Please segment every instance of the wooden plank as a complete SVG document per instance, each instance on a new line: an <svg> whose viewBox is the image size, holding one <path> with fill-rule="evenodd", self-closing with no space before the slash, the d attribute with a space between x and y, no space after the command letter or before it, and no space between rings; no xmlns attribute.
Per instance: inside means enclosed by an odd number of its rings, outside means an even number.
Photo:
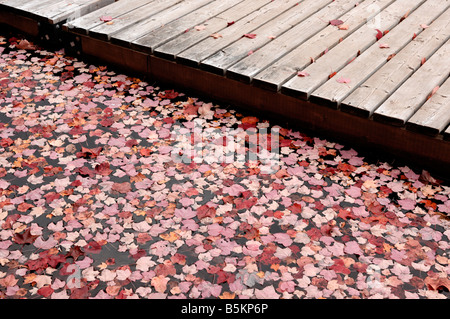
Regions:
<svg viewBox="0 0 450 319"><path fill-rule="evenodd" d="M32 14L38 16L47 18L50 23L55 24L65 20L70 17L79 17L85 14L105 6L114 2L114 0L61 0L51 5L41 7L33 11Z"/></svg>
<svg viewBox="0 0 450 319"><path fill-rule="evenodd" d="M328 13L319 18L320 23L313 20L318 18L312 17L304 21L300 25L296 26L299 30L292 30L282 35L256 51L251 55L243 59L229 68L226 76L246 82L251 82L253 76L281 58L289 52L299 47L308 37L313 36L309 39L318 39L326 37L327 32L331 32L331 29L338 31L338 27L329 25L329 20L341 18L341 15L347 13L352 10L359 7L359 2L348 1L332 11L335 16L333 17ZM363 15L362 22L360 17L359 25L363 24L368 13L363 10L358 10L360 16ZM340 40L336 36L335 41L336 45ZM328 49L326 47L321 50ZM283 50L278 49L283 47Z"/></svg>
<svg viewBox="0 0 450 319"><path fill-rule="evenodd" d="M352 93L341 102L341 110L366 117L370 116L385 100L421 66L423 59L428 60L432 54L450 38L450 10L448 10L434 21L431 25L418 35L416 39L410 43L384 65Z"/></svg>
<svg viewBox="0 0 450 319"><path fill-rule="evenodd" d="M31 35L36 37L39 33L39 29L38 22L32 19L18 15L15 13L8 10L0 10L0 22L11 26L23 32Z"/></svg>
<svg viewBox="0 0 450 319"><path fill-rule="evenodd" d="M395 125L402 125L420 108L430 95L433 89L441 85L448 77L450 73L449 64L450 66L450 41L448 41L397 90L373 113L374 120L385 122Z"/></svg>
<svg viewBox="0 0 450 319"><path fill-rule="evenodd" d="M299 1L285 0L271 3L250 15L247 19L240 21L221 31L219 39L210 37L199 43L193 47L179 54L176 58L182 63L193 65L197 65L202 61L210 57L215 57L216 53L220 53L222 62L226 63L238 55L247 55L249 43L253 43L254 46L262 45L270 40L267 36L271 34L276 35L280 34L314 13L330 2L330 0L306 0L297 5ZM254 39L243 38L243 34L258 34ZM220 67L218 73L223 75L223 68Z"/></svg>
<svg viewBox="0 0 450 319"><path fill-rule="evenodd" d="M215 0L196 10L191 12L180 18L168 23L157 29L151 31L143 36L132 41L132 47L141 48L146 48L150 50L161 44L173 39L187 30L196 26L197 25L202 25L206 20L210 19L224 11L227 10L243 1L241 0L230 0L226 1L220 0Z"/></svg>
<svg viewBox="0 0 450 319"><path fill-rule="evenodd" d="M450 0L428 0L413 12L397 26L371 47L359 56L358 58L336 74L336 76L317 89L311 96L311 100L317 103L324 103L334 107L339 106L342 101L382 66L386 63L389 56L396 54L413 39L414 34L419 34L422 30L421 24L429 24L449 7ZM381 43L386 44L389 48L380 49L379 45ZM349 80L346 83L338 83L339 79Z"/></svg>
<svg viewBox="0 0 450 319"><path fill-rule="evenodd" d="M57 14L49 18L49 22L54 24L59 23L65 20L73 20L86 14L95 11L112 3L114 3L114 0L92 0L88 2L77 7L77 8L70 11L64 11Z"/></svg>
<svg viewBox="0 0 450 319"><path fill-rule="evenodd" d="M274 91L280 90L281 86L291 78L310 64L312 59L317 60L323 52L331 49L340 42L357 30L376 15L387 6L396 0L366 0L347 13L338 18L343 21L343 25L349 26L347 30L341 30L335 26L330 25L310 39L270 65L264 68L256 75L252 78L252 83L257 86Z"/></svg>
<svg viewBox="0 0 450 319"><path fill-rule="evenodd" d="M450 124L450 79L447 79L446 81L439 89L408 121L406 125L407 129L423 133L434 136L438 135L442 131Z"/></svg>
<svg viewBox="0 0 450 319"><path fill-rule="evenodd" d="M0 4L7 6L8 6L17 10L28 12L31 12L36 9L42 6L46 6L51 5L57 2L59 0L45 0L41 1L37 0L31 0L27 1L19 0L3 0Z"/></svg>
<svg viewBox="0 0 450 319"><path fill-rule="evenodd" d="M360 53L363 52L376 42L376 32L372 25L366 24L344 40L321 57L314 63L302 70L310 75L306 77L294 77L282 86L282 92L286 94L291 95L305 99L309 99L311 93L317 89L329 79L330 74L337 72L344 67ZM380 22L378 28L382 30L389 30L398 24L402 16L410 10L414 10L418 6L424 2L424 0L398 0L377 15L376 20ZM331 81L337 82L336 78Z"/></svg>
<svg viewBox="0 0 450 319"><path fill-rule="evenodd" d="M145 18L136 23L130 24L126 27L118 29L114 27L112 32L106 28L108 37L112 42L129 45L133 41L156 29L161 27L200 8L214 1L212 0L185 0L165 9L157 13L153 12L152 15ZM133 18L132 14L131 18Z"/></svg>
<svg viewBox="0 0 450 319"><path fill-rule="evenodd" d="M173 59L181 52L191 47L209 37L212 34L219 33L230 25L227 24L232 22L236 23L240 21L239 20L247 18L248 22L248 17L251 13L260 9L272 1L273 0L246 0L225 11L213 18L203 23L202 27L206 27L203 29L190 28L175 38L160 46L157 46L153 51L155 55L161 56L166 58Z"/></svg>
<svg viewBox="0 0 450 319"><path fill-rule="evenodd" d="M104 40L110 40L112 35L118 33L122 30L131 37L134 38L134 33L146 32L146 30L152 30L152 24L154 28L158 27L167 22L166 17L171 18L170 12L175 14L182 8L189 11L193 5L195 7L194 3L200 5L212 1L210 0L181 0L166 0L164 1L159 1L143 6L138 9L128 12L122 15L111 24L104 23L89 30L89 35Z"/></svg>
<svg viewBox="0 0 450 319"><path fill-rule="evenodd" d="M117 1L94 12L92 12L72 21L69 21L62 27L66 30L82 34L88 34L90 29L94 28L104 23L100 19L100 17L105 16L109 16L113 18L113 19L117 19L128 12L132 11L146 5L151 4L159 0L140 0L126 1L120 0L122 1Z"/></svg>

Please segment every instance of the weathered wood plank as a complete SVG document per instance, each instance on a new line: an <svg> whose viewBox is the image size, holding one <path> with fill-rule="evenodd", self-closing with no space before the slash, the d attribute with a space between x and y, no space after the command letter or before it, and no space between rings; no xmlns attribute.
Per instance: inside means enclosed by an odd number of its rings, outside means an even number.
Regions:
<svg viewBox="0 0 450 319"><path fill-rule="evenodd" d="M195 46L181 53L177 56L177 60L190 65L196 65L206 59L206 65L209 66L207 58L211 56L214 60L218 53L222 58L217 58L226 64L237 56L247 55L251 49L248 49L250 45L257 46L262 45L270 41L268 35L278 35L287 30L317 11L330 2L330 0L306 0L298 4L298 1L284 0L271 3L249 16L247 21L240 21L225 29L220 33L221 37L217 38L210 37L199 43ZM254 39L243 38L243 34L258 34ZM218 74L224 74L223 68L219 67Z"/></svg>
<svg viewBox="0 0 450 319"><path fill-rule="evenodd" d="M120 29L113 28L112 32L106 33L113 43L128 44L128 45L133 41L156 29L161 27L202 7L214 1L212 0L185 0L161 11L137 22Z"/></svg>
<svg viewBox="0 0 450 319"><path fill-rule="evenodd" d="M423 32L419 34L415 40L411 42L377 71L373 75L346 98L341 102L341 110L366 117L370 116L386 99L420 67L424 60L428 60L433 53L449 39L450 35L450 10L448 10L438 18L427 28Z"/></svg>
<svg viewBox="0 0 450 319"><path fill-rule="evenodd" d="M82 34L88 34L90 29L94 28L100 25L105 23L100 20L100 17L105 16L109 16L115 19L119 18L126 13L134 10L146 5L150 5L153 3L166 1L164 0L141 0L125 1L121 0L113 3L96 11L82 16L72 21L68 21L64 26L66 30L70 29L70 31Z"/></svg>
<svg viewBox="0 0 450 319"><path fill-rule="evenodd" d="M213 0L182 0L166 0L164 1L160 1L146 5L120 16L119 19L114 20L113 24L109 24L105 23L93 28L89 32L90 36L96 37L103 40L110 40L112 35L116 35L120 39L124 38L124 42L130 42L138 35L151 30L173 20L173 19L209 2Z"/></svg>
<svg viewBox="0 0 450 319"><path fill-rule="evenodd" d="M19 10L27 12L32 12L33 10L42 6L46 6L51 5L58 1L59 0L42 0L44 1L34 0L27 1L19 0L2 0L0 4Z"/></svg>
<svg viewBox="0 0 450 319"><path fill-rule="evenodd" d="M286 94L296 96L304 99L308 99L313 91L329 80L330 75L342 69L359 54L372 46L377 41L376 34L377 32L373 25L366 24L329 51L315 62L302 70L310 75L306 77L294 77L282 86L282 92ZM398 24L401 18L409 10L413 10L425 1L421 0L398 0L377 15L376 19L379 24L378 28L382 30L389 30ZM330 81L336 82L336 77ZM377 44L377 50L381 50ZM357 59L350 64L355 63Z"/></svg>
<svg viewBox="0 0 450 319"><path fill-rule="evenodd" d="M151 31L142 37L138 38L132 42L132 47L139 48L145 48L150 51L157 46L173 39L188 29L201 25L207 20L210 19L224 11L227 10L243 1L244 0L230 0L226 1L220 0L215 0L196 10L191 12L180 18L168 23L157 29Z"/></svg>
<svg viewBox="0 0 450 319"><path fill-rule="evenodd" d="M330 25L298 47L289 52L284 56L262 70L252 78L252 83L257 86L274 91L278 91L284 83L297 74L297 72L302 70L310 64L312 60L316 60L326 51L331 49L365 24L373 18L382 10L396 0L366 0L338 19L343 20L343 24L349 27L345 30L341 30L335 26Z"/></svg>
<svg viewBox="0 0 450 319"><path fill-rule="evenodd" d="M342 15L354 9L359 7L359 2L348 1L332 11L335 17L331 18L329 13L319 19L322 22L320 27L322 30L320 31L318 22L313 21L314 17L303 21L304 27L302 31L297 33L293 30L287 32L271 42L257 50L251 55L243 59L231 67L227 71L227 76L247 82L250 82L254 76L268 66L282 57L287 53L297 48L306 39L311 36L310 40L317 39L326 38L327 32L340 30L335 26L330 26L328 21L332 19L342 18L346 20ZM362 14L367 17L367 13L358 9L360 15ZM363 16L362 22L360 17L359 25L362 25L365 20ZM339 37L335 37L335 43L339 43ZM280 46L284 50L279 50ZM319 35L315 33L319 31ZM301 28L301 23L298 27ZM327 49L326 46L323 50Z"/></svg>
<svg viewBox="0 0 450 319"><path fill-rule="evenodd" d="M449 7L450 0L428 0L400 23L380 40L363 53L354 61L337 73L334 78L326 82L311 94L311 101L317 103L324 103L335 106L338 105L350 94L382 66L386 63L389 56L396 54L414 38L415 34L419 34L422 30L421 24L429 24ZM380 42L389 47L383 49L379 47ZM339 83L340 78L343 83Z"/></svg>
<svg viewBox="0 0 450 319"><path fill-rule="evenodd" d="M58 1L54 1L53 0L54 4L46 6L41 6L30 12L34 15L47 18L49 22L54 24L65 20L70 17L79 17L85 14L105 6L114 2L114 0L60 0Z"/></svg>
<svg viewBox="0 0 450 319"><path fill-rule="evenodd" d="M446 81L439 89L408 121L406 125L407 129L423 133L434 136L438 135L442 131L450 124L450 79L447 79Z"/></svg>
<svg viewBox="0 0 450 319"><path fill-rule="evenodd" d="M374 120L385 122L395 125L403 125L423 104L430 95L434 88L441 85L448 77L450 73L450 41L448 41L397 90L373 113Z"/></svg>
<svg viewBox="0 0 450 319"><path fill-rule="evenodd" d="M160 46L157 46L153 51L155 55L161 56L170 59L174 59L181 52L208 38L212 34L221 32L221 30L229 26L228 23L237 23L239 20L244 19L248 22L248 16L255 11L260 9L272 1L273 0L245 0L215 17L204 22L202 26L205 29L200 29L190 28L175 38Z"/></svg>

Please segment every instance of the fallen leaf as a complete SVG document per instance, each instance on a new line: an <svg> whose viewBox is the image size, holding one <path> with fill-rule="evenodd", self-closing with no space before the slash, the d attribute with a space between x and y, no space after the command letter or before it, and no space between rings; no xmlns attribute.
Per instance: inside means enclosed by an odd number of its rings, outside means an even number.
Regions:
<svg viewBox="0 0 450 319"><path fill-rule="evenodd" d="M306 77L311 75L307 72L305 71L304 71L299 71L297 74L297 76L302 77Z"/></svg>
<svg viewBox="0 0 450 319"><path fill-rule="evenodd" d="M40 235L31 235L31 228L27 228L23 233L16 233L14 236L14 241L18 244L24 245L33 243L39 236Z"/></svg>
<svg viewBox="0 0 450 319"><path fill-rule="evenodd" d="M196 29L194 30L200 31L205 29L207 27L204 25L200 25L193 27Z"/></svg>
<svg viewBox="0 0 450 319"><path fill-rule="evenodd" d="M352 81L348 78L341 77L335 81L339 82L337 83L349 83Z"/></svg>
<svg viewBox="0 0 450 319"><path fill-rule="evenodd" d="M167 284L169 280L169 278L159 275L160 276L156 276L151 279L151 284L155 289L156 291L160 293L164 293L167 287Z"/></svg>
<svg viewBox="0 0 450 319"><path fill-rule="evenodd" d="M256 38L257 35L252 33L248 34L244 34L243 37L246 37L252 39Z"/></svg>
<svg viewBox="0 0 450 319"><path fill-rule="evenodd" d="M347 25L341 24L343 25L339 25L338 28L338 29L343 30L348 30L349 28L349 26Z"/></svg>
<svg viewBox="0 0 450 319"><path fill-rule="evenodd" d="M108 22L112 20L112 17L110 16L102 16L101 15L100 20L104 22Z"/></svg>
<svg viewBox="0 0 450 319"><path fill-rule="evenodd" d="M379 46L379 48L390 48L389 44L384 43L380 43Z"/></svg>
<svg viewBox="0 0 450 319"><path fill-rule="evenodd" d="M218 33L214 33L209 36L213 37L215 39L221 38L222 36L222 35Z"/></svg>
<svg viewBox="0 0 450 319"><path fill-rule="evenodd" d="M376 38L378 40L379 40L383 37L383 33L378 29L374 29L377 31Z"/></svg>
<svg viewBox="0 0 450 319"><path fill-rule="evenodd" d="M335 20L331 20L329 21L330 25L337 26L338 26L344 23L342 20L334 19Z"/></svg>
<svg viewBox="0 0 450 319"><path fill-rule="evenodd" d="M439 90L440 86L436 86L432 91L427 98L427 100L429 99Z"/></svg>

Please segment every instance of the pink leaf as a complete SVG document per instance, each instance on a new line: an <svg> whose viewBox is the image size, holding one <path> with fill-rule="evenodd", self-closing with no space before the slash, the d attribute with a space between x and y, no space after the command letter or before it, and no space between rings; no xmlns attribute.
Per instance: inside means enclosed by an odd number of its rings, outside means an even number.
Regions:
<svg viewBox="0 0 450 319"><path fill-rule="evenodd" d="M256 289L255 292L255 297L258 299L277 299L279 298L279 294L277 294L273 286L268 286L261 290Z"/></svg>
<svg viewBox="0 0 450 319"><path fill-rule="evenodd" d="M52 237L51 237L46 241L45 242L42 238L42 236L41 236L37 238L34 243L33 243L35 247L45 250L47 250L54 247L58 242Z"/></svg>
<svg viewBox="0 0 450 319"><path fill-rule="evenodd" d="M108 22L112 20L112 17L110 16L102 16L101 15L100 20L104 22Z"/></svg>
<svg viewBox="0 0 450 319"><path fill-rule="evenodd" d="M350 83L351 81L350 79L342 77L341 77L335 81L339 82L337 83Z"/></svg>
<svg viewBox="0 0 450 319"><path fill-rule="evenodd" d="M307 72L305 71L301 71L297 73L297 76L302 77L306 77L311 75Z"/></svg>

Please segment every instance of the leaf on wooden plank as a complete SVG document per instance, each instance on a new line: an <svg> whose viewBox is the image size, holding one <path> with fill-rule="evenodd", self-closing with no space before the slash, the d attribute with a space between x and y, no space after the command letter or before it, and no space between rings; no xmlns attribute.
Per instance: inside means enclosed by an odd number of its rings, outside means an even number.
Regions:
<svg viewBox="0 0 450 319"><path fill-rule="evenodd" d="M390 55L389 55L387 59L387 61L389 61L394 57L395 57L396 54L394 53Z"/></svg>
<svg viewBox="0 0 450 319"><path fill-rule="evenodd" d="M413 40L418 36L416 35L418 34L414 33L412 39Z"/></svg>
<svg viewBox="0 0 450 319"><path fill-rule="evenodd" d="M196 29L194 30L200 31L205 29L207 27L204 25L200 25L193 27Z"/></svg>
<svg viewBox="0 0 450 319"><path fill-rule="evenodd" d="M301 71L297 73L297 76L302 77L310 76L311 75L307 72L305 71Z"/></svg>
<svg viewBox="0 0 450 319"><path fill-rule="evenodd" d="M112 20L113 18L110 16L102 16L101 15L100 20L104 22L108 22Z"/></svg>
<svg viewBox="0 0 450 319"><path fill-rule="evenodd" d="M329 79L330 79L336 75L337 73L338 72L333 72L329 75Z"/></svg>
<svg viewBox="0 0 450 319"><path fill-rule="evenodd" d="M334 19L335 20L331 20L329 21L330 25L337 26L338 26L344 23L342 20Z"/></svg>
<svg viewBox="0 0 450 319"><path fill-rule="evenodd" d="M429 99L439 90L440 86L435 86L437 87L433 88L432 92L430 94L427 98L427 100Z"/></svg>
<svg viewBox="0 0 450 319"><path fill-rule="evenodd" d="M374 29L377 31L376 37L378 41L379 40L383 37L383 33L378 29Z"/></svg>
<svg viewBox="0 0 450 319"><path fill-rule="evenodd" d="M390 47L389 44L385 43L380 43L379 46L379 48L389 48Z"/></svg>
<svg viewBox="0 0 450 319"><path fill-rule="evenodd" d="M221 38L222 36L222 35L218 33L214 33L209 36L213 37L215 39Z"/></svg>
<svg viewBox="0 0 450 319"><path fill-rule="evenodd" d="M423 29L425 29L429 27L430 26L426 24L422 24L419 26Z"/></svg>
<svg viewBox="0 0 450 319"><path fill-rule="evenodd" d="M340 30L348 30L349 28L349 26L347 25L341 24L343 25L339 25L338 28Z"/></svg>
<svg viewBox="0 0 450 319"><path fill-rule="evenodd" d="M341 77L335 81L339 82L337 83L350 83L351 81L350 79L342 77Z"/></svg>
<svg viewBox="0 0 450 319"><path fill-rule="evenodd" d="M232 22L227 22L227 27L228 27L234 24L236 22L234 21L230 21Z"/></svg>
<svg viewBox="0 0 450 319"><path fill-rule="evenodd" d="M250 33L248 34L244 34L243 37L246 37L252 39L256 38L256 34Z"/></svg>
<svg viewBox="0 0 450 319"><path fill-rule="evenodd" d="M421 67L424 63L425 65L425 63L427 59L425 58L426 57L422 58L421 63Z"/></svg>
<svg viewBox="0 0 450 319"><path fill-rule="evenodd" d="M410 12L410 10L408 10L405 15L402 16L400 20L400 22L401 22L407 18Z"/></svg>

